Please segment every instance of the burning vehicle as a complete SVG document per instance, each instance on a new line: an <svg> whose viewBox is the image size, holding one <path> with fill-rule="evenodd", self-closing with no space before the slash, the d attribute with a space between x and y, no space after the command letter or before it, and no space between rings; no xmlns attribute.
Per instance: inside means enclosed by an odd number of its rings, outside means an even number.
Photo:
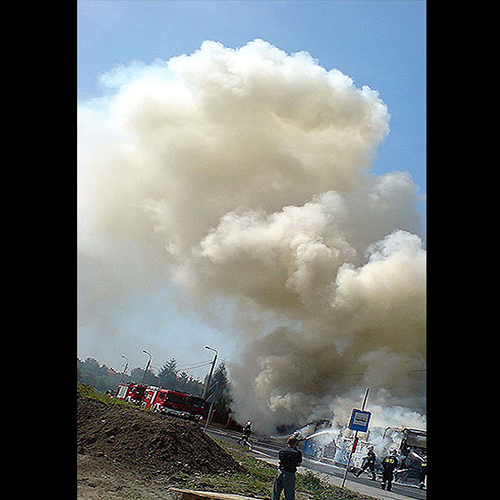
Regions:
<svg viewBox="0 0 500 500"><path fill-rule="evenodd" d="M404 484L421 485L422 481L421 474L422 464L426 464L427 457L426 440L426 431L417 429L405 428L400 429L398 428L394 429L389 427L386 431L390 430L394 431L402 436L399 452L401 457L401 463L399 468L395 473L395 478L397 482Z"/></svg>
<svg viewBox="0 0 500 500"><path fill-rule="evenodd" d="M330 420L318 420L320 421L310 422L305 425L294 433L299 439L301 451L305 457L331 464L335 464L335 458L337 451L337 439L339 434L339 430L334 430L331 426Z"/></svg>
<svg viewBox="0 0 500 500"><path fill-rule="evenodd" d="M356 449L351 458L350 472L360 473L364 458L367 454L369 446L373 446L376 456L376 470L379 474L381 470L380 462L392 447L398 451L399 466L395 473L395 483L418 486L423 487L422 472L422 464L426 464L427 451L426 446L426 431L421 429L387 427L387 428L374 428L364 434L364 439L359 440ZM336 466L346 467L351 449L354 441L354 433L345 427L332 427L330 421L311 422L295 432L300 440L300 448L305 458Z"/></svg>

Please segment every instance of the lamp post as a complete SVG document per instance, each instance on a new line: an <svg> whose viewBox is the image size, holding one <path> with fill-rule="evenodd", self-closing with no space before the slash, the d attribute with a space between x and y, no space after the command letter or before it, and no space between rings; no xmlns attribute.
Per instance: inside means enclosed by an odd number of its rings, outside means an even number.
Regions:
<svg viewBox="0 0 500 500"><path fill-rule="evenodd" d="M206 396L208 391L216 362L218 355L218 351L215 349L207 345L204 346L204 347L215 352L215 355L211 364L211 368L206 385L205 386L202 398L205 399Z"/></svg>
<svg viewBox="0 0 500 500"><path fill-rule="evenodd" d="M214 392L212 395L212 400L209 409L208 415L207 415L205 424L204 428L204 432L208 431L207 430L208 425L210 421L212 413L212 411L215 401L215 399L217 392ZM214 386L216 387L218 386L218 382L215 382Z"/></svg>
<svg viewBox="0 0 500 500"><path fill-rule="evenodd" d="M149 355L149 359L144 373L142 379L142 383L146 382L145 381L146 375L150 366L151 361L152 357L152 355L147 351L145 350L141 351Z"/></svg>
<svg viewBox="0 0 500 500"><path fill-rule="evenodd" d="M123 371L123 373L125 376L128 368L128 358L126 356L122 355L120 356L126 360L126 362L125 367Z"/></svg>

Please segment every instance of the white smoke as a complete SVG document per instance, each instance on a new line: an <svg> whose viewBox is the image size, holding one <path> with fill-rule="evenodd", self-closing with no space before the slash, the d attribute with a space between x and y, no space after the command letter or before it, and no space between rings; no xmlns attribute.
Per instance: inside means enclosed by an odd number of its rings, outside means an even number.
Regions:
<svg viewBox="0 0 500 500"><path fill-rule="evenodd" d="M191 294L198 307L214 317L214 303L231 315L232 334L240 337L245 349L241 362L231 368L235 406L241 419L253 419L256 428L270 432L279 423L304 423L312 418L331 418L361 399L365 385L372 387L372 402L381 408L396 407L409 414L423 410L425 399L423 377L416 374L425 360L425 251L419 238L420 220L416 208L417 190L408 173L397 171L378 177L369 174L369 167L378 146L388 133L389 111L376 92L368 87L356 88L352 80L336 69L326 71L306 51L290 55L260 39L234 50L208 40L193 54L156 62L116 68L100 79L108 89L106 97L79 105L79 248L85 287L82 292L80 319L84 322L96 313L103 298L146 288L157 274L167 275Z"/></svg>

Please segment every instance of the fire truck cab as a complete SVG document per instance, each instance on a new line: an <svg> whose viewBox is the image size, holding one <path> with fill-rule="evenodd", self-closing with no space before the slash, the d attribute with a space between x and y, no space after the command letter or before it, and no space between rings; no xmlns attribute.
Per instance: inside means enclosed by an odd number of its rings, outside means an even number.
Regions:
<svg viewBox="0 0 500 500"><path fill-rule="evenodd" d="M150 410L190 419L195 420L202 420L206 403L203 398L185 393L165 389L154 386L149 386L146 390L143 403L143 407Z"/></svg>
<svg viewBox="0 0 500 500"><path fill-rule="evenodd" d="M117 398L136 404L140 404L142 401L146 390L146 386L134 383L120 383L118 387Z"/></svg>

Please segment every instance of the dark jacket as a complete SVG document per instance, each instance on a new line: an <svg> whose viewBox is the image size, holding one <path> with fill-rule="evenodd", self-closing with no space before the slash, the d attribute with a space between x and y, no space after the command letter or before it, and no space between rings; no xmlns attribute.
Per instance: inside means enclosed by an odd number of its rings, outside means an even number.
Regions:
<svg viewBox="0 0 500 500"><path fill-rule="evenodd" d="M392 455L388 455L383 459L382 464L383 470L386 472L393 472L396 467L397 467L398 463L398 461L396 457Z"/></svg>
<svg viewBox="0 0 500 500"><path fill-rule="evenodd" d="M375 454L372 450L369 450L366 457L364 457L368 463L373 464L371 463L375 463L376 459L376 455Z"/></svg>
<svg viewBox="0 0 500 500"><path fill-rule="evenodd" d="M290 472L296 472L297 467L301 464L302 460L302 455L301 451L297 449L290 446L286 446L279 451L279 469L283 471Z"/></svg>

